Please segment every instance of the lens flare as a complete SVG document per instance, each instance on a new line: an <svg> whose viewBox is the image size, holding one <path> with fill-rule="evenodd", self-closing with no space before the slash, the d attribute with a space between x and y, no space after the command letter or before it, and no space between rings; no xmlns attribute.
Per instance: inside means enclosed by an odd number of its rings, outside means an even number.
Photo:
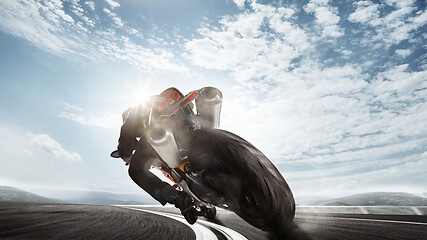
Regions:
<svg viewBox="0 0 427 240"><path fill-rule="evenodd" d="M153 95L151 87L151 83L147 81L136 81L138 82L128 83L126 85L126 91L124 94L124 99L130 103L128 104L137 105L143 103L151 96Z"/></svg>

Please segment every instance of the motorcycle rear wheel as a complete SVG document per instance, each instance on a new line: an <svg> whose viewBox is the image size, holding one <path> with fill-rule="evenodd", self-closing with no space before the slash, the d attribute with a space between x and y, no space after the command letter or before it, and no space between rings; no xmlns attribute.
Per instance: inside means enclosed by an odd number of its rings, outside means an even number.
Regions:
<svg viewBox="0 0 427 240"><path fill-rule="evenodd" d="M224 196L224 200L229 210L233 211L243 219L252 225L266 231L279 231L284 228L293 220L295 212L295 203L291 190L283 177L269 159L250 143L236 135L229 132L217 129L201 129L193 132L191 139L191 148L189 158L194 169L200 171L205 170L203 180L206 185ZM221 207L223 203L211 203Z"/></svg>

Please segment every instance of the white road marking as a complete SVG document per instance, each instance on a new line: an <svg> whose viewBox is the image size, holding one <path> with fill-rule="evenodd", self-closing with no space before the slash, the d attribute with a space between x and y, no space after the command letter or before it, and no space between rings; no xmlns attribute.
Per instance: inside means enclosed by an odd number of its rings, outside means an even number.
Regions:
<svg viewBox="0 0 427 240"><path fill-rule="evenodd" d="M427 223L417 222L400 221L392 220L387 220L373 219L355 218L346 218L330 216L316 216L316 218L329 218L345 220L362 221L380 222L389 223L409 224L416 225L427 225Z"/></svg>
<svg viewBox="0 0 427 240"><path fill-rule="evenodd" d="M201 225L197 224L192 225L188 223L185 219L177 216L171 216L167 214L160 212L159 212L137 208L121 206L128 209L150 213L166 217L171 218L177 221L181 222L191 228L194 232L196 236L196 240L197 240L218 239L214 233L212 231L205 227Z"/></svg>
<svg viewBox="0 0 427 240"><path fill-rule="evenodd" d="M221 225L213 223L208 221L202 220L198 220L198 222L202 223L205 225L207 225L215 229L221 233L229 240L248 240L244 236L239 233Z"/></svg>
<svg viewBox="0 0 427 240"><path fill-rule="evenodd" d="M364 207L360 206L359 208L362 213L365 214L370 214L368 212Z"/></svg>
<svg viewBox="0 0 427 240"><path fill-rule="evenodd" d="M235 231L220 225L203 220L198 219L194 225L189 224L183 217L175 214L162 212L153 211L139 208L124 206L123 205L119 207L135 210L155 214L166 217L171 218L175 220L183 223L191 228L194 232L197 240L207 240L218 239L214 233L208 228L202 225L206 225L211 228L215 229L225 236L229 240L248 240L243 236Z"/></svg>
<svg viewBox="0 0 427 240"><path fill-rule="evenodd" d="M423 215L421 211L416 207L411 207L411 208L414 212L416 215Z"/></svg>
<svg viewBox="0 0 427 240"><path fill-rule="evenodd" d="M196 224L207 225L211 228L213 228L222 234L229 240L248 240L244 236L235 231L221 225L217 224L207 221L199 219L198 219L196 223ZM176 214L170 213L164 213L164 214L175 217L181 217L182 219L182 216Z"/></svg>

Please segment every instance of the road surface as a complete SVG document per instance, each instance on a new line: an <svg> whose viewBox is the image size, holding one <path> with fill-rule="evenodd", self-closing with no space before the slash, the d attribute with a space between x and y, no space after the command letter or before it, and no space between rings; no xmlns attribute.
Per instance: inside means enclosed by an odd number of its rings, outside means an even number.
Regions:
<svg viewBox="0 0 427 240"><path fill-rule="evenodd" d="M118 206L79 205L55 204L14 203L0 203L0 239L147 239L189 239L250 239L340 239L427 239L427 216L413 216L336 214L297 214L293 224L280 235L264 232L251 226L230 211L218 210L217 220L209 221L201 217L195 225L188 225L176 209L164 207Z"/></svg>

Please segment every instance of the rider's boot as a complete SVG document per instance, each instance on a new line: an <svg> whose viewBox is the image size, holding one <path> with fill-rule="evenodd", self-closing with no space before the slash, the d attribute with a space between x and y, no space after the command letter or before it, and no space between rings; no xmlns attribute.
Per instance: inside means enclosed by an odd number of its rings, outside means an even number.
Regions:
<svg viewBox="0 0 427 240"><path fill-rule="evenodd" d="M168 186L163 189L162 194L163 198L169 203L173 204L178 208L181 210L181 214L184 216L188 223L193 224L197 221L197 211L194 207L193 202L190 196L184 192L175 190L174 188Z"/></svg>
<svg viewBox="0 0 427 240"><path fill-rule="evenodd" d="M180 207L181 213L184 216L188 223L193 224L197 221L198 217L197 214L197 210L194 208L193 203L191 199L188 195L186 195L186 199L184 200L184 204Z"/></svg>

